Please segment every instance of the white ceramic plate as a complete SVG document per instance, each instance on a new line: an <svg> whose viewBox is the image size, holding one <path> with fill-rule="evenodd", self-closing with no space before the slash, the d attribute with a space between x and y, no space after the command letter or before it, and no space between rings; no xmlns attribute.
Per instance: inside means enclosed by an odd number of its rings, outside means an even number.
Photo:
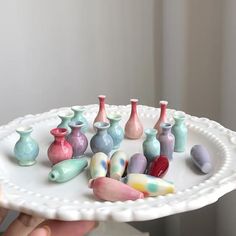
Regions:
<svg viewBox="0 0 236 236"><path fill-rule="evenodd" d="M205 118L199 118L188 115L186 117L186 122L189 132L187 149L185 153L174 153L174 158L170 165L169 171L164 179L174 182L176 189L176 193L163 196L146 198L135 201L115 202L105 202L96 200L92 194L92 190L87 187L89 177L88 170L67 183L59 184L49 182L47 178L51 166L47 156L47 149L50 143L53 139L49 132L51 128L56 127L60 121L56 114L61 111L67 110L70 108L62 108L41 114L31 115L16 119L5 126L0 127L0 185L2 189L3 195L0 199L0 206L52 219L69 220L111 220L124 222L149 220L181 212L197 209L214 202L220 197L236 188L235 156L236 152L236 133L223 127L218 123ZM29 167L22 167L18 166L13 156L13 147L19 136L14 132L16 128L23 125L31 125L34 129L32 136L37 140L40 145L40 151L36 165ZM210 174L204 175L199 172L192 163L189 156L189 151L194 144L203 144L209 151L211 155L213 165L213 169ZM159 109L143 106L139 106L139 115L145 128L153 127L159 116ZM127 152L130 156L137 152L142 152L142 147L144 136L139 140L124 140L120 148ZM124 125L128 118L130 113L130 106L107 106L107 113L114 112L121 114L123 118L120 124ZM91 125L98 109L98 105L88 105L85 115ZM173 123L173 117L174 110L168 110L168 120ZM89 141L93 134L92 127L88 134ZM91 156L90 147L86 153Z"/></svg>

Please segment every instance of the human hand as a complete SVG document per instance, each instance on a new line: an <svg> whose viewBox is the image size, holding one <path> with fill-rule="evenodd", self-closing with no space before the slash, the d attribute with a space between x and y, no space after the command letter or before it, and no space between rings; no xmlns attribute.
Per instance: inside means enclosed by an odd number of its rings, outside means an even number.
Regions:
<svg viewBox="0 0 236 236"><path fill-rule="evenodd" d="M72 236L82 236L91 231L97 226L97 223L93 221L75 221L67 222L55 220L45 220L41 218L37 217L31 216L21 213L10 225L7 229L3 236L67 236L65 235ZM8 211L1 208L0 211L0 224L5 217Z"/></svg>

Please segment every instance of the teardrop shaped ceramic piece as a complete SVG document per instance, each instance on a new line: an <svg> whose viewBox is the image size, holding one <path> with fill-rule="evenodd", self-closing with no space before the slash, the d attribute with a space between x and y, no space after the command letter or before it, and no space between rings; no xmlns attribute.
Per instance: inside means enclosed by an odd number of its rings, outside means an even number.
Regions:
<svg viewBox="0 0 236 236"><path fill-rule="evenodd" d="M165 156L159 156L161 157L156 157L155 159L150 165L148 173L149 175L161 178L162 177L167 173L169 166L169 162L167 157Z"/></svg>

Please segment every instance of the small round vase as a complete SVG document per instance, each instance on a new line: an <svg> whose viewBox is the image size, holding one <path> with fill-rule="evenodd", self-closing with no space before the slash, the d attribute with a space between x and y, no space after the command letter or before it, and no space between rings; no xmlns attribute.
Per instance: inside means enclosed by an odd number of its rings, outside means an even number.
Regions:
<svg viewBox="0 0 236 236"><path fill-rule="evenodd" d="M174 114L174 118L175 122L174 126L173 126L171 131L172 133L175 137L175 142L174 151L177 152L184 152L186 147L187 139L187 128L185 124L185 113L183 112L177 112Z"/></svg>
<svg viewBox="0 0 236 236"><path fill-rule="evenodd" d="M124 131L122 127L121 127L119 123L121 119L121 115L115 114L110 114L108 117L109 122L110 120L110 127L108 129L108 134L112 137L113 141L113 149L117 149L119 148L121 143L124 138Z"/></svg>
<svg viewBox="0 0 236 236"><path fill-rule="evenodd" d="M98 96L99 102L99 110L97 115L94 120L93 124L95 124L97 122L104 122L109 123L109 119L108 121L105 109L105 100L106 96L104 95L100 95Z"/></svg>
<svg viewBox="0 0 236 236"><path fill-rule="evenodd" d="M20 136L19 140L16 143L14 147L14 152L15 156L18 161L19 165L24 166L30 166L36 163L36 158L38 155L39 151L39 147L37 143L30 135L31 134L33 130L32 127L19 127L16 131Z"/></svg>
<svg viewBox="0 0 236 236"><path fill-rule="evenodd" d="M138 117L137 108L138 99L131 99L131 112L130 117L125 126L125 134L126 138L131 139L138 139L142 136L143 132L143 126Z"/></svg>
<svg viewBox="0 0 236 236"><path fill-rule="evenodd" d="M69 125L72 131L71 132L67 137L67 140L71 145L73 149L73 157L78 157L82 155L83 155L86 150L88 145L88 141L86 136L83 134L82 129L84 125L84 123L80 121L76 121L78 122L70 122Z"/></svg>
<svg viewBox="0 0 236 236"><path fill-rule="evenodd" d="M94 125L95 129L96 127L97 132L92 138L90 141L91 151L92 149L93 153L102 152L108 155L110 155L109 154L113 148L113 141L111 136L107 133L107 129L109 128L110 124L105 122L96 122Z"/></svg>
<svg viewBox="0 0 236 236"><path fill-rule="evenodd" d="M85 133L88 131L89 125L87 119L84 117L83 112L85 111L85 107L81 106L74 106L71 108L74 113L74 115L72 119L70 120L73 122L77 122L79 121L84 123L83 127L81 129L82 132Z"/></svg>
<svg viewBox="0 0 236 236"><path fill-rule="evenodd" d="M68 135L71 131L71 127L70 129L69 124L74 115L75 114L71 111L66 111L68 112L62 112L58 114L58 116L61 120L61 123L56 127L59 128L63 128L67 129L68 133Z"/></svg>
<svg viewBox="0 0 236 236"><path fill-rule="evenodd" d="M159 118L154 127L154 130L155 128L158 132L158 134L160 134L162 130L161 129L161 125L162 123L166 123L167 121L167 116L166 112L168 103L168 101L161 101L159 102L160 106L160 114Z"/></svg>
<svg viewBox="0 0 236 236"><path fill-rule="evenodd" d="M143 143L143 152L149 163L155 159L156 157L160 155L160 144L156 137L157 135L157 130L155 129L146 129L145 131L146 137L145 141Z"/></svg>
<svg viewBox="0 0 236 236"><path fill-rule="evenodd" d="M158 139L160 143L160 149L161 147L160 154L160 155L167 156L168 160L172 160L173 159L173 155L175 139L174 135L171 132L172 125L169 123L162 123L161 126L162 132L159 134Z"/></svg>
<svg viewBox="0 0 236 236"><path fill-rule="evenodd" d="M67 142L65 138L67 134L67 129L63 128L55 128L50 131L50 132L54 137L55 140L52 142L48 149L48 156L49 160L53 163L52 164L60 163L59 162L64 160L71 159L73 154L73 149L71 145Z"/></svg>

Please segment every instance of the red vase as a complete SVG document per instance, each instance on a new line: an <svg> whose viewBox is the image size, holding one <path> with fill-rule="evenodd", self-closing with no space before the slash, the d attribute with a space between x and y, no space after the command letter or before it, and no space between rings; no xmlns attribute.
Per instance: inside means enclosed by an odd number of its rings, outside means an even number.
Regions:
<svg viewBox="0 0 236 236"><path fill-rule="evenodd" d="M131 113L130 117L125 126L125 134L126 138L133 139L138 139L142 136L143 132L143 126L138 117L137 111L137 107L138 99L131 99Z"/></svg>
<svg viewBox="0 0 236 236"><path fill-rule="evenodd" d="M150 165L148 173L149 175L161 178L162 177L166 174L169 167L169 162L167 157L166 156L162 156L158 157L158 155Z"/></svg>
<svg viewBox="0 0 236 236"><path fill-rule="evenodd" d="M161 133L161 129L160 127L161 123L166 123L167 121L167 116L166 111L168 103L167 101L161 101L159 102L160 106L160 116L154 127L154 130L155 128L158 132L159 135Z"/></svg>
<svg viewBox="0 0 236 236"><path fill-rule="evenodd" d="M67 142L65 138L67 133L67 129L63 128L55 128L50 131L50 132L54 137L55 139L49 147L48 150L48 157L52 164L55 164L59 162L64 160L71 159L73 154L73 150L71 145Z"/></svg>
<svg viewBox="0 0 236 236"><path fill-rule="evenodd" d="M93 124L97 122L104 122L109 123L109 119L108 121L105 109L105 100L106 96L104 95L100 95L98 96L99 102L99 110L97 115L95 119L94 120Z"/></svg>

